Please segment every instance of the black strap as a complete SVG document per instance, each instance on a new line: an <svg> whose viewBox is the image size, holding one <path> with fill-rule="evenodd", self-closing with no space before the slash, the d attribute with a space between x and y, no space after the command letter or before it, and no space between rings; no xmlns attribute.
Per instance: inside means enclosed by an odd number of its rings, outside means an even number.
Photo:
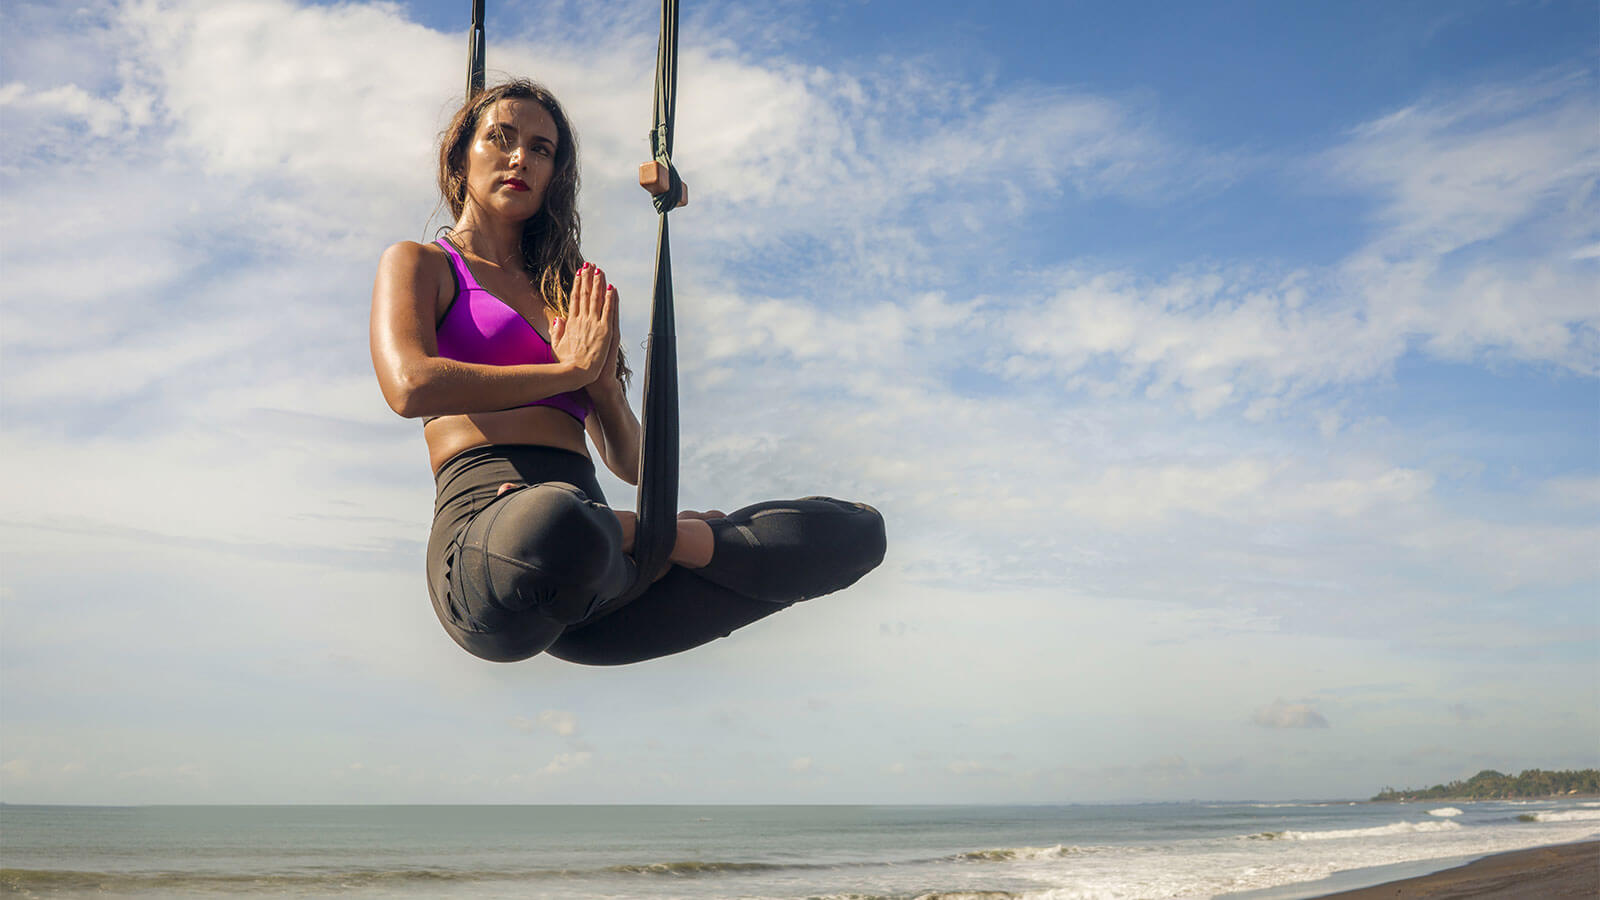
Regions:
<svg viewBox="0 0 1600 900"><path fill-rule="evenodd" d="M471 30L469 34L468 69L466 98L469 103L475 95L483 90L485 82L485 42L484 19L484 0L473 0Z"/></svg>
<svg viewBox="0 0 1600 900"><path fill-rule="evenodd" d="M675 115L675 100L677 76L677 42L678 0L663 0L662 20L658 45L657 70L654 99L654 121L650 137L653 159L667 168L670 184L667 191L654 197L653 202L658 212L663 214L677 207L682 193L682 183L671 161Z"/></svg>
<svg viewBox="0 0 1600 900"><path fill-rule="evenodd" d="M658 49L654 121L650 137L654 158L669 169L671 188L653 199L659 215L655 280L643 386L642 439L637 498L638 518L634 551L636 578L621 599L630 600L642 593L666 567L675 543L679 465L678 380L668 220L668 213L676 206L683 186L671 163L676 84L678 0L663 0L660 38Z"/></svg>
<svg viewBox="0 0 1600 900"><path fill-rule="evenodd" d="M677 206L684 187L671 161L677 73L678 0L663 0L656 78L654 122L650 136L653 158L668 169L670 188L652 200L659 214L655 280L643 386L642 436L637 503L638 517L634 552L636 578L620 599L629 601L642 593L669 564L668 560L675 543L679 456L678 390L675 324L667 214ZM474 0L469 38L467 101L483 90L485 65L484 0Z"/></svg>

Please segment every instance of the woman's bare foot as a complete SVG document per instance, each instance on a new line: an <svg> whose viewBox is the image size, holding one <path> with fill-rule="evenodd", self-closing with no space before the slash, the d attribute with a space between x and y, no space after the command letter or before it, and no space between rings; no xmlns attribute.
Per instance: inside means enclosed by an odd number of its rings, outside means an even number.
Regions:
<svg viewBox="0 0 1600 900"><path fill-rule="evenodd" d="M725 517L720 514L686 518L681 515L677 522L677 540L670 558L674 563L691 569L702 568L710 563L715 549L714 534L706 519Z"/></svg>

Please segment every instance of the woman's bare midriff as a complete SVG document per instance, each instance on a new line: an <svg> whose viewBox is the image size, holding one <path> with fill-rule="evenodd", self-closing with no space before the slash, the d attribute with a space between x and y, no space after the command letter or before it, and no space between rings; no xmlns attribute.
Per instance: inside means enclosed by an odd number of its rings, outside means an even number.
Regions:
<svg viewBox="0 0 1600 900"><path fill-rule="evenodd" d="M445 462L464 450L489 444L526 444L555 447L589 456L584 427L569 414L550 407L536 406L489 413L443 416L425 425L424 434L429 449L431 469L436 473ZM690 568L699 568L708 564L714 552L714 535L704 519L723 515L719 510L708 513L686 513L679 516L675 545L669 557L670 562ZM623 551L631 554L635 523L634 512L622 511L616 513L623 531Z"/></svg>
<svg viewBox="0 0 1600 900"><path fill-rule="evenodd" d="M526 444L555 447L588 456L584 427L571 415L549 406L533 406L487 413L443 416L427 424L424 429L432 470L436 473L447 460L466 449L489 444Z"/></svg>

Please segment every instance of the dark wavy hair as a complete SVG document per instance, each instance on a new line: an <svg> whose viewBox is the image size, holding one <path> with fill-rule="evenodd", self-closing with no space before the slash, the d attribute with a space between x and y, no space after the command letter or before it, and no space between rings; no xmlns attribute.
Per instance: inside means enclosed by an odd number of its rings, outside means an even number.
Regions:
<svg viewBox="0 0 1600 900"><path fill-rule="evenodd" d="M438 180L441 197L455 219L459 220L466 201L467 173L467 152L484 113L501 100L515 99L536 101L551 115L558 133L553 172L538 213L524 223L521 245L526 274L546 305L558 316L568 316L570 295L576 271L584 262L580 247L581 224L577 206L579 183L576 136L557 98L544 86L529 79L517 78L478 92L453 115L440 138ZM625 386L631 374L619 349L617 376Z"/></svg>

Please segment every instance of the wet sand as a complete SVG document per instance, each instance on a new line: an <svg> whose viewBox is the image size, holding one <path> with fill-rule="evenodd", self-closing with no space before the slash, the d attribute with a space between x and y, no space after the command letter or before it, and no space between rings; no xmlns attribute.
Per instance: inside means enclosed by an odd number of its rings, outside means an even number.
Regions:
<svg viewBox="0 0 1600 900"><path fill-rule="evenodd" d="M1324 895L1321 900L1479 900L1522 900L1526 898L1600 898L1600 840L1579 843L1529 849L1490 856L1456 868L1367 888Z"/></svg>

